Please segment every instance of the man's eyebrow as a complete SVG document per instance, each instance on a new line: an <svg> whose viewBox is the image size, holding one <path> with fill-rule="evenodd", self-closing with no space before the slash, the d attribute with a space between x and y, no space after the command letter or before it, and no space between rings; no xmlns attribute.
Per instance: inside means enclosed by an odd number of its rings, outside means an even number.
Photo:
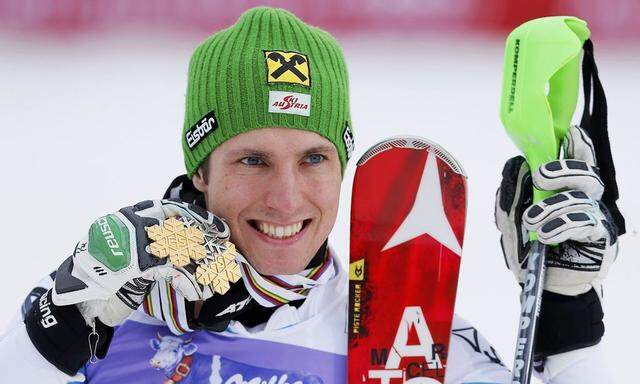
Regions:
<svg viewBox="0 0 640 384"><path fill-rule="evenodd" d="M233 150L229 152L229 155L234 156L250 156L269 157L269 153L253 148L248 147L246 148L242 148Z"/></svg>
<svg viewBox="0 0 640 384"><path fill-rule="evenodd" d="M308 149L303 152L303 155L308 155L318 153L325 154L330 153L334 151L334 147L331 145L319 145Z"/></svg>
<svg viewBox="0 0 640 384"><path fill-rule="evenodd" d="M242 156L256 156L260 157L267 158L271 157L268 151L261 150L256 148L246 147L232 150L228 154L233 157ZM307 149L301 152L301 155L304 156L317 153L326 154L330 153L334 151L334 147L331 145L318 145Z"/></svg>

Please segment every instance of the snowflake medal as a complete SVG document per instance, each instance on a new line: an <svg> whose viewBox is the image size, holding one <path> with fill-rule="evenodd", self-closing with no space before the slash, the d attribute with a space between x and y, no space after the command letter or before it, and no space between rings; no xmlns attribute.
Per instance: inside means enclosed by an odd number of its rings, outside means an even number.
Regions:
<svg viewBox="0 0 640 384"><path fill-rule="evenodd" d="M228 240L228 232L224 234L220 233L215 225L199 224L194 220L178 216L166 219L159 225L155 225L145 228L148 236L151 241L149 248L150 253L159 258L168 258L175 267L184 268L190 266L189 270L195 269L196 281L204 286L208 285L213 292L223 295L230 290L230 284L237 282L241 277L240 268L236 260L236 246Z"/></svg>

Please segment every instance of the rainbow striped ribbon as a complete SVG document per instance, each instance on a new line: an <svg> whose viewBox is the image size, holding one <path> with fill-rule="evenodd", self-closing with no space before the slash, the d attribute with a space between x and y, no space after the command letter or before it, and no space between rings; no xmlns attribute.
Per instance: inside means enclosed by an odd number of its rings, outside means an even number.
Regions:
<svg viewBox="0 0 640 384"><path fill-rule="evenodd" d="M323 262L319 265L294 275L275 275L269 276L259 274L248 262L245 258L238 253L236 259L239 262L244 284L252 298L264 307L273 307L282 305L294 300L305 299L310 289L325 283L335 276L335 271L332 253L327 249ZM178 335L194 331L189 327L186 310L185 299L171 287L170 282L163 280L159 280L147 295L140 309L148 315L165 322L173 334ZM216 300L215 295L209 300Z"/></svg>
<svg viewBox="0 0 640 384"><path fill-rule="evenodd" d="M262 275L256 271L242 255L238 254L236 259L240 264L241 272L245 286L250 294L261 306L268 307L273 307L283 305L291 301L305 299L310 289L323 284L330 280L335 274L335 269L333 263L333 258L328 248L322 263L314 268L307 269L295 275Z"/></svg>

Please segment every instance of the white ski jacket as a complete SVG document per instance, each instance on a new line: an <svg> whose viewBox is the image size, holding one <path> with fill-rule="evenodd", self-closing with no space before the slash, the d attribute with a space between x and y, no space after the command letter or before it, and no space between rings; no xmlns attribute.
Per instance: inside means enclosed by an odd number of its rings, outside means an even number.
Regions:
<svg viewBox="0 0 640 384"><path fill-rule="evenodd" d="M193 383L240 384L338 384L346 382L347 358L347 276L339 262L334 262L337 269L336 276L326 284L312 290L303 304L298 308L286 305L276 310L265 324L249 329L234 320L223 333L197 331L179 336L173 335L165 323L138 310L116 330L106 358L94 363L88 363L74 378L62 373L44 359L32 345L20 315L13 321L0 339L0 361L3 383L69 384L74 383L149 383L182 384ZM510 372L493 348L478 331L457 315L454 319L447 370L446 383L487 384L510 382ZM602 366L602 351L596 346L550 357L541 376L544 382L555 384L611 382ZM384 380L368 378L368 383L394 384L401 383L401 379ZM41 283L43 291L49 288L52 281L50 277ZM403 382L417 384L426 383L418 377Z"/></svg>

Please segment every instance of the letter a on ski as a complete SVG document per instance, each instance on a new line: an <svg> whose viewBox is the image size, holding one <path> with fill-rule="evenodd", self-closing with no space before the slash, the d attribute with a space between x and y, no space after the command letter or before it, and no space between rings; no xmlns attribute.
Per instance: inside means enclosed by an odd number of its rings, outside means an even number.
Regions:
<svg viewBox="0 0 640 384"><path fill-rule="evenodd" d="M466 211L466 176L458 162L441 147L424 139L413 137L398 137L381 142L366 152L358 162L353 186L351 216L350 251L348 378L349 384L362 383L400 384L405 383L443 383L446 371L447 357L463 243Z"/></svg>

